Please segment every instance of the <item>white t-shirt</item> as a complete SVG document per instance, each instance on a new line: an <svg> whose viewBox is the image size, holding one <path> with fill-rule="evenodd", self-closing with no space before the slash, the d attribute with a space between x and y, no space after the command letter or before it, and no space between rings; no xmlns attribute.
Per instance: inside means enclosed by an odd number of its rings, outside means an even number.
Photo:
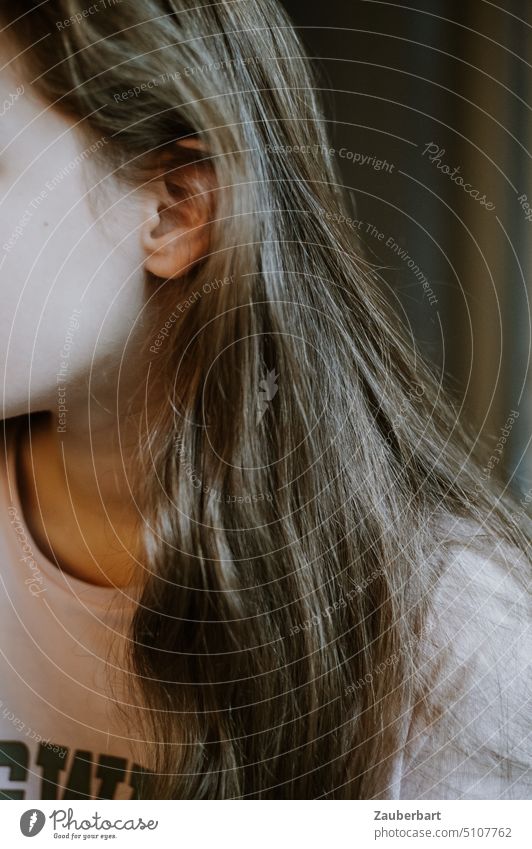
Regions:
<svg viewBox="0 0 532 849"><path fill-rule="evenodd" d="M430 726L422 712L415 709L407 716L405 745L398 753L388 799L532 799L532 630L531 589L532 567L525 555L505 542L485 553L472 546L473 536L479 533L470 522L452 527L452 535L460 538L449 546L446 561L449 566L435 590L433 611L428 620L429 635L423 645L422 667L426 680L432 680L432 673L437 670L436 686L432 688L428 701L434 710ZM523 565L528 586L516 578L518 560Z"/></svg>
<svg viewBox="0 0 532 849"><path fill-rule="evenodd" d="M115 708L127 700L121 655L126 647L125 637L128 618L135 606L120 590L93 585L66 574L44 556L33 541L24 520L16 485L13 427L7 426L6 444L1 439L0 464L0 799L25 799L136 798L140 766L134 756L135 737L129 740L126 729L129 725ZM110 674L115 700L109 696Z"/></svg>

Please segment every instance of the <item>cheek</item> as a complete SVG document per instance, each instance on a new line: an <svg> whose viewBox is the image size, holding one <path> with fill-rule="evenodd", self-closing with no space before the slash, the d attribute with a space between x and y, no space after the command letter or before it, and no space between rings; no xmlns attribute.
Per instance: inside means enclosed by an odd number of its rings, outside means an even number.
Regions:
<svg viewBox="0 0 532 849"><path fill-rule="evenodd" d="M66 282L70 272L71 296L75 301L79 296L75 291L75 283L67 257L71 245L83 232L86 222L82 222L81 232L77 233L73 224L77 217L68 214L75 200L74 186L65 179L62 184L53 184L47 174L51 170L44 162L42 168L29 167L4 196L0 211L0 233L2 253L0 263L0 366L8 387L7 400L20 397L21 393L27 396L32 384L42 392L57 360L57 343L67 317L69 295L65 292Z"/></svg>
<svg viewBox="0 0 532 849"><path fill-rule="evenodd" d="M125 200L115 201L99 221L86 195L87 185L81 170L57 180L58 168L38 167L40 181L30 171L11 191L0 207L0 374L4 397L4 417L51 406L57 393L58 376L65 376L65 361L68 367L68 380L84 386L86 373L101 361L109 368L110 357L118 362L127 337L143 308L142 259L136 228L140 222L139 212Z"/></svg>

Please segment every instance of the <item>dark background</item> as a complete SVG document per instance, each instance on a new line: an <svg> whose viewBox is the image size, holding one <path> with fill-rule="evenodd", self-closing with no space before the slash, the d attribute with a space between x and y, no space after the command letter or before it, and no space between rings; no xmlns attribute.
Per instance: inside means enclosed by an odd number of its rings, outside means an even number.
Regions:
<svg viewBox="0 0 532 849"><path fill-rule="evenodd" d="M378 263L392 298L446 387L453 392L477 431L485 432L494 448L511 410L519 411L502 459L511 485L526 495L532 486L532 457L528 446L532 425L529 363L531 338L530 318L532 221L528 221L517 197L525 193L532 208L532 109L532 2L515 0L498 5L482 0L440 0L394 3L377 0L285 0L285 5L306 44L319 77L334 146L390 162L394 169L380 171L339 158L345 184L350 188L368 255ZM423 151L430 142L445 150L439 162L454 168L496 208L489 211L431 163ZM410 257L427 278L438 302L430 303L420 281L406 263ZM407 252L402 259L385 244L389 236ZM380 240L366 231L367 224L385 235Z"/></svg>

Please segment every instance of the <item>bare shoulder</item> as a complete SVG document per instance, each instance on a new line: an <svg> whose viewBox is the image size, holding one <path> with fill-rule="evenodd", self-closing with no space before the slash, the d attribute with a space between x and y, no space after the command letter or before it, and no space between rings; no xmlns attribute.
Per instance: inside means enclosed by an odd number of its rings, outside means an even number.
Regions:
<svg viewBox="0 0 532 849"><path fill-rule="evenodd" d="M405 751L401 789L401 798L532 798L532 617L531 596L532 564L528 555L504 540L493 539L472 526L463 527L445 546L446 567L434 590L421 659L420 679L424 681L430 694L428 701L415 706Z"/></svg>

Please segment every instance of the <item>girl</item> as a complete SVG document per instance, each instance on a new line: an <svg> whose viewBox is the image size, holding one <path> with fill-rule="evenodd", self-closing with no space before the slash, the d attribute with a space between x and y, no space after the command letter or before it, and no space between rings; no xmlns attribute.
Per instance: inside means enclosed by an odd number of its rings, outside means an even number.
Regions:
<svg viewBox="0 0 532 849"><path fill-rule="evenodd" d="M1 2L1 211L3 487L1 554L0 792L3 798L328 799L529 798L532 791L530 724L530 536L524 509L484 467L476 440L457 422L457 412L399 325L371 267L355 245L348 208L307 62L293 29L275 0L103 2Z"/></svg>

